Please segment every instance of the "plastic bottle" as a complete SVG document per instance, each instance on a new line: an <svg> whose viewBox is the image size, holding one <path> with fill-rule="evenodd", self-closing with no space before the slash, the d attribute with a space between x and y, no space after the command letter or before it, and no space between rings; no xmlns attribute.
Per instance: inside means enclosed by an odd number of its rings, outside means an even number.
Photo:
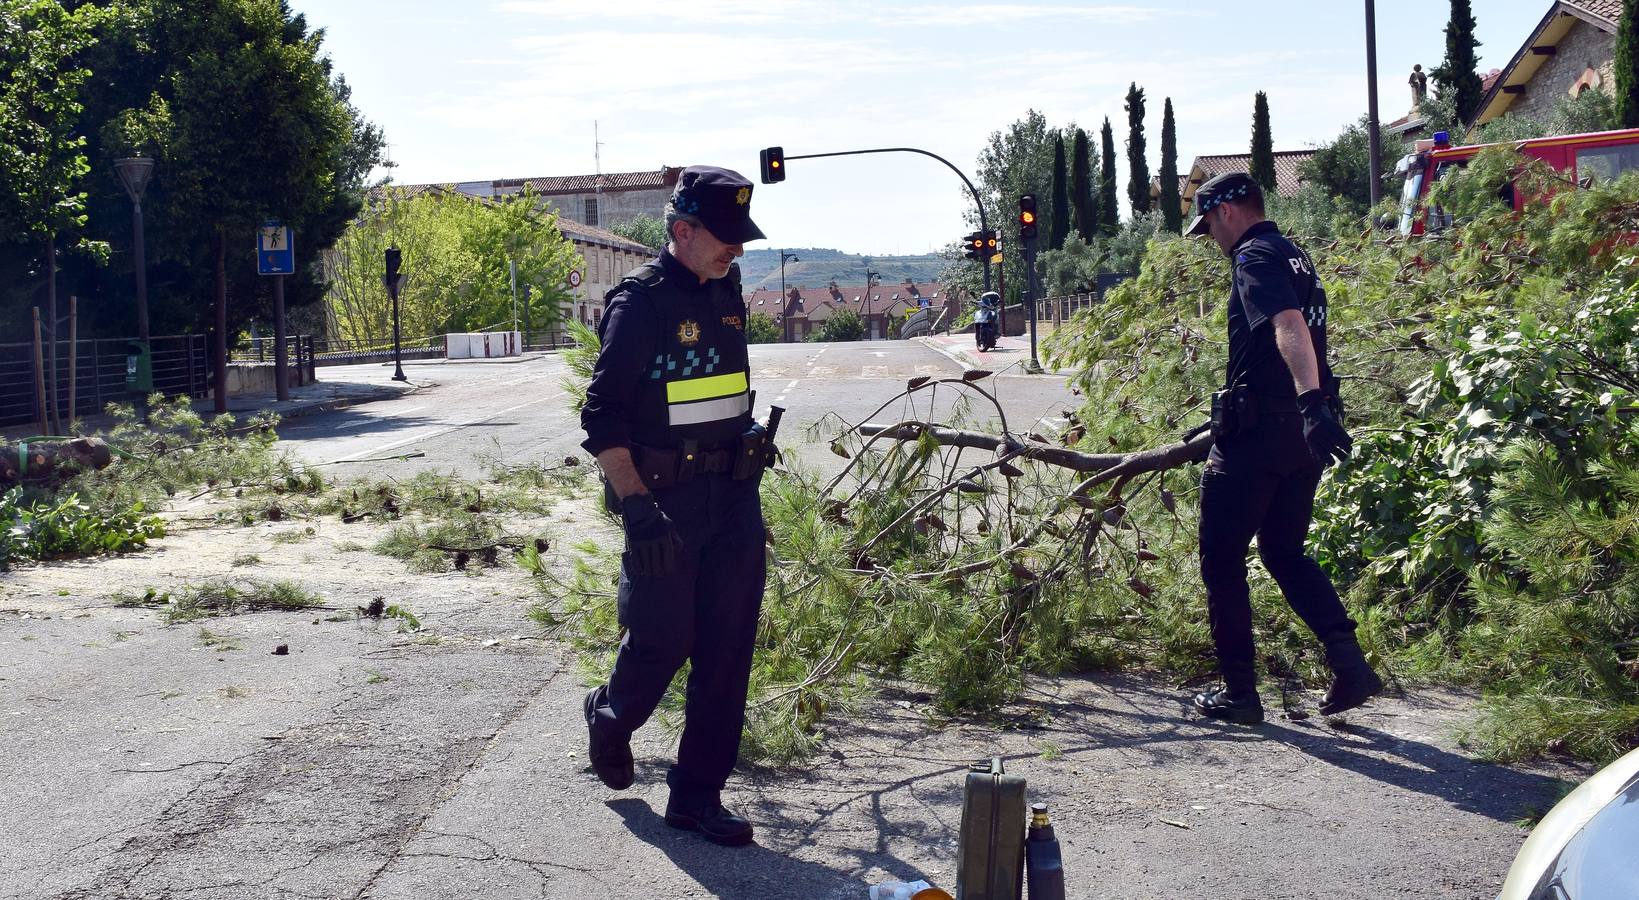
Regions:
<svg viewBox="0 0 1639 900"><path fill-rule="evenodd" d="M923 880L907 883L890 879L869 888L869 900L909 900L917 893L930 887L929 883Z"/></svg>
<svg viewBox="0 0 1639 900"><path fill-rule="evenodd" d="M1025 845L1028 894L1029 900L1065 900L1065 888L1060 845L1049 820L1047 803L1032 804L1032 816Z"/></svg>

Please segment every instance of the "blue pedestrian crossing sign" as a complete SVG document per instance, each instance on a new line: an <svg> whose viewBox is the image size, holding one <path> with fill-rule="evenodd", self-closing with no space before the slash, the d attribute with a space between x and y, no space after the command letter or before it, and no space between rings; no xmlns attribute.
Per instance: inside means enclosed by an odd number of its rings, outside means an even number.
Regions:
<svg viewBox="0 0 1639 900"><path fill-rule="evenodd" d="M277 222L265 222L258 230L257 243L257 270L259 275L288 275L294 273L294 252L289 228Z"/></svg>

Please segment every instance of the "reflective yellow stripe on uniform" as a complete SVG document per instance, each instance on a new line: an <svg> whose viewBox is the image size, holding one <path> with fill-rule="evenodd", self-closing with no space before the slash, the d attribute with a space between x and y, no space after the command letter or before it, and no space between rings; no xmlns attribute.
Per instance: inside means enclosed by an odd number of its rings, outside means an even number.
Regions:
<svg viewBox="0 0 1639 900"><path fill-rule="evenodd" d="M668 414L669 424L673 426L700 424L738 417L749 413L748 374L743 371L721 375L667 383Z"/></svg>

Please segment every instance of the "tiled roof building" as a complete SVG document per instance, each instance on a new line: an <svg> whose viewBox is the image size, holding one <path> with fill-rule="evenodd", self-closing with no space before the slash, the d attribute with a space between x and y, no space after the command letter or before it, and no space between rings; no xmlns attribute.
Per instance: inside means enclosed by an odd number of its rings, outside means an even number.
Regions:
<svg viewBox="0 0 1639 900"><path fill-rule="evenodd" d="M1191 214L1195 193L1201 184L1215 176L1232 172L1248 172L1250 168L1250 153L1201 156L1195 158L1187 174L1181 174L1179 194L1183 213L1187 216ZM1295 196L1302 184L1301 165L1315 155L1315 150L1274 151L1277 182L1276 194L1285 197ZM1158 177L1151 179L1150 191L1152 204L1158 203L1160 194Z"/></svg>
<svg viewBox="0 0 1639 900"><path fill-rule="evenodd" d="M1615 32L1621 16L1622 0L1556 0L1530 35L1486 90L1471 125L1481 125L1507 113L1545 122L1559 101L1591 89L1614 93Z"/></svg>

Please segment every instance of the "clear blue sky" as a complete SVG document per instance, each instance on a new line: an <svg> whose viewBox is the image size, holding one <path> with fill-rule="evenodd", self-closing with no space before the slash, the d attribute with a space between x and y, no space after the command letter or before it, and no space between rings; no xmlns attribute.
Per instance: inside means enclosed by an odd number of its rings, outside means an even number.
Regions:
<svg viewBox="0 0 1639 900"><path fill-rule="evenodd" d="M594 171L594 120L599 124L605 173L707 162L736 168L756 180L758 149L779 143L790 154L907 145L938 153L970 173L988 137L1035 107L1055 126L1076 122L1092 132L1109 116L1122 154L1126 131L1123 99L1130 81L1147 89L1149 164L1157 169L1162 99L1171 96L1178 121L1181 167L1200 154L1246 151L1254 91L1269 92L1276 149L1299 149L1326 141L1366 109L1363 3L1320 0L1243 3L1131 0L1125 3L967 3L926 0L694 0L472 0L290 0L312 25L327 29L326 48L354 88L354 101L387 133L398 183L580 174ZM774 246L819 246L875 254L926 252L961 237L965 190L950 172L927 158L904 154L793 162L785 184L757 187L753 214ZM1431 68L1441 62L1449 4L1440 0L1378 0L1379 109L1386 122L1410 108L1406 79L1414 62ZM1545 0L1475 0L1482 71L1505 64L1551 5Z"/></svg>

